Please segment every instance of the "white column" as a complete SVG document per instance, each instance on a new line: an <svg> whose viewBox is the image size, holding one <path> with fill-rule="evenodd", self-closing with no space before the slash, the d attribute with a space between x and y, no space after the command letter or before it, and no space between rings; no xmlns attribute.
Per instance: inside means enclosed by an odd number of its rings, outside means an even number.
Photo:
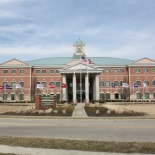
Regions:
<svg viewBox="0 0 155 155"><path fill-rule="evenodd" d="M77 102L76 95L76 74L73 74L73 103L76 103Z"/></svg>
<svg viewBox="0 0 155 155"><path fill-rule="evenodd" d="M89 75L87 74L85 74L85 99L86 101L84 102L89 103Z"/></svg>
<svg viewBox="0 0 155 155"><path fill-rule="evenodd" d="M96 74L95 79L96 91L96 100L100 99L99 98L99 76L100 75Z"/></svg>
<svg viewBox="0 0 155 155"><path fill-rule="evenodd" d="M62 100L66 100L66 88L62 88ZM62 77L62 83L66 84L66 75L63 74Z"/></svg>

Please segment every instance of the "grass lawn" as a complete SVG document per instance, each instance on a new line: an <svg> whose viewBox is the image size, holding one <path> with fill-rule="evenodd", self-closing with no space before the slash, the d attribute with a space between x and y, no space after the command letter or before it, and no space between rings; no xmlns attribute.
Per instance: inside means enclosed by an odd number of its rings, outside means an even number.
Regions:
<svg viewBox="0 0 155 155"><path fill-rule="evenodd" d="M137 143L139 142L126 142L102 141L98 141L78 140L73 140L57 139L37 138L32 138L14 137L0 137L0 145L18 146L25 147L40 148L57 149L76 150L88 151L107 152L126 153L146 153L155 154L155 143L149 142Z"/></svg>

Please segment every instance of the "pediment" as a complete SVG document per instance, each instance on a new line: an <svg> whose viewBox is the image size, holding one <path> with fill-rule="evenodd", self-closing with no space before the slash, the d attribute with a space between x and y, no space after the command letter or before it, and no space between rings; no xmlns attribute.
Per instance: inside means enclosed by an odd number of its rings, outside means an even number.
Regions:
<svg viewBox="0 0 155 155"><path fill-rule="evenodd" d="M60 73L74 73L74 72L78 73L83 72L84 73L89 72L96 73L94 72L99 73L103 72L102 71L102 70L98 68L84 62L79 62L75 63L60 70Z"/></svg>
<svg viewBox="0 0 155 155"><path fill-rule="evenodd" d="M12 59L8 61L1 64L3 66L11 66L14 65L12 66L19 65L30 65L22 61L16 59Z"/></svg>
<svg viewBox="0 0 155 155"><path fill-rule="evenodd" d="M87 62L77 62L73 64L64 68L65 71L66 69L69 70L79 70L82 69L80 70L89 69L97 69L97 68L91 65L86 63Z"/></svg>
<svg viewBox="0 0 155 155"><path fill-rule="evenodd" d="M143 58L141 59L136 61L130 64L138 64L136 65L141 64L155 64L155 61L148 58Z"/></svg>

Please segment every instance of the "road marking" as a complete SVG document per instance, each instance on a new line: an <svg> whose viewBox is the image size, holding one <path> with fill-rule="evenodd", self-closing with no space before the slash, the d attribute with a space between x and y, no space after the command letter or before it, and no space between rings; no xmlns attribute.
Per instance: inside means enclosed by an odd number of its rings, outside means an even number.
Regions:
<svg viewBox="0 0 155 155"><path fill-rule="evenodd" d="M108 126L103 125L97 126L99 125L93 125L95 126L89 125L80 125L82 126L77 125L73 125L57 124L27 124L19 123L21 124L17 123L0 123L2 125L10 125L15 126L13 125L18 126L38 126L53 127L61 127L59 126L64 127L69 127L84 128L91 128L89 129L94 128L122 128L126 129L128 128L133 129L131 128L136 129L137 127L137 129L141 128L140 129L144 128L142 129L155 129L155 126L114 126L106 125Z"/></svg>

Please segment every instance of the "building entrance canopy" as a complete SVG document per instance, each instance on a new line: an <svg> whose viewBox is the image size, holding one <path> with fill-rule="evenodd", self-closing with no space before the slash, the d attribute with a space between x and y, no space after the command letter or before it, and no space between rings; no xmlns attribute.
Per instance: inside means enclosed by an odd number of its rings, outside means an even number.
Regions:
<svg viewBox="0 0 155 155"><path fill-rule="evenodd" d="M60 74L62 74L62 82L67 84L67 88L65 89L63 89L63 96L62 94L64 101L67 97L67 93L69 97L69 101L71 99L74 101L72 102L82 101L89 102L91 96L91 100L93 98L98 99L99 89L99 74L103 72L102 70L89 64L86 62L81 62L80 58L79 60L74 60L68 63L66 67L60 70ZM71 87L70 88L70 83L73 86Z"/></svg>

